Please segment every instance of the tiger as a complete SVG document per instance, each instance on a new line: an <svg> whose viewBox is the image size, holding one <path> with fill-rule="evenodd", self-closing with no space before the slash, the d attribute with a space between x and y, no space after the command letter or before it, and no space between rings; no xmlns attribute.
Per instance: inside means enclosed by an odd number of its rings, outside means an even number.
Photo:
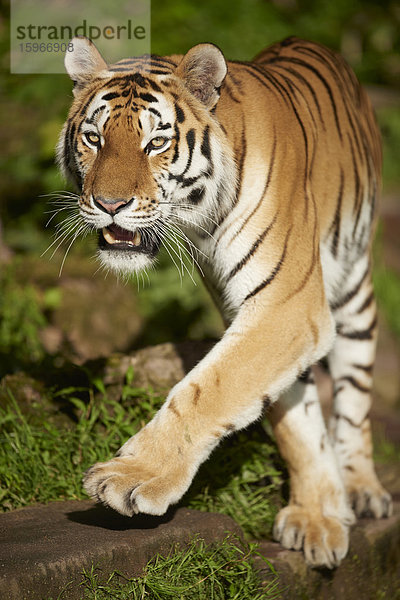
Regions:
<svg viewBox="0 0 400 600"><path fill-rule="evenodd" d="M312 567L336 568L347 554L350 528L357 516L388 517L392 512L391 497L379 482L373 464L370 419L372 376L377 336L377 311L371 277L371 242L376 223L381 174L381 139L370 100L342 56L318 43L291 37L262 50L253 61L227 61L219 47L207 42L196 45L183 55L133 57L108 65L93 43L85 37L75 37L65 57L65 69L74 83L74 98L57 146L57 159L63 173L79 190L78 210L82 222L98 233L98 258L103 266L117 273L139 273L152 267L172 230L187 247L195 248L200 274L223 316L227 330L209 352L170 392L158 413L109 460L95 464L84 475L84 488L92 498L129 517L137 513L162 515L185 494L198 469L222 439L267 415L280 452L287 465L290 482L289 503L277 513L272 535L284 548L303 551L306 563ZM335 386L332 412L326 424L322 414L313 366L326 359Z"/></svg>

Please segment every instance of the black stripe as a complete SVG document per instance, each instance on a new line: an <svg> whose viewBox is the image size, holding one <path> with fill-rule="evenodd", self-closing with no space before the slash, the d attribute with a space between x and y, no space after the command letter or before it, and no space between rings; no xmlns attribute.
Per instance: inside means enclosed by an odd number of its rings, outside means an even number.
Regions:
<svg viewBox="0 0 400 600"><path fill-rule="evenodd" d="M151 103L158 102L157 98L151 94L147 93L140 93L139 96L142 99L147 102Z"/></svg>
<svg viewBox="0 0 400 600"><path fill-rule="evenodd" d="M204 129L203 136L201 147L201 152L206 159L209 160L211 159L211 152L209 136L209 132L210 128L208 124Z"/></svg>
<svg viewBox="0 0 400 600"><path fill-rule="evenodd" d="M180 131L178 126L175 122L174 126L175 136L175 145L173 159L172 157L171 164L172 164L176 162L179 156L179 147L180 135Z"/></svg>
<svg viewBox="0 0 400 600"><path fill-rule="evenodd" d="M337 413L334 415L337 420L341 419L344 420L353 427L356 428L360 428L364 422L365 420L365 419L360 423L359 424L355 423L352 419L344 415Z"/></svg>
<svg viewBox="0 0 400 600"><path fill-rule="evenodd" d="M309 173L309 162L308 139L304 125L300 117L291 95L286 87L278 81L270 71L256 65L250 65L258 70L261 74L265 76L268 80L275 88L279 93L282 99L289 105L290 105L301 129L305 146L305 172L303 182L303 189L306 202L306 215L307 217L308 203L308 196L306 184Z"/></svg>
<svg viewBox="0 0 400 600"><path fill-rule="evenodd" d="M156 82L149 78L147 78L147 82L154 91L158 92L162 92L162 90L158 84Z"/></svg>
<svg viewBox="0 0 400 600"><path fill-rule="evenodd" d="M143 75L139 73L135 73L132 77L132 81L133 81L139 85L139 87L146 87L147 83L151 83L150 80L144 77L143 76Z"/></svg>
<svg viewBox="0 0 400 600"><path fill-rule="evenodd" d="M195 183L205 174L201 172L198 176L185 178L182 174L178 175L174 175L170 173L169 172L168 179L170 180L174 180L181 184L183 188L192 186Z"/></svg>
<svg viewBox="0 0 400 600"><path fill-rule="evenodd" d="M151 112L160 118L162 117L161 113L159 111L152 107L150 107L149 106L148 111Z"/></svg>
<svg viewBox="0 0 400 600"><path fill-rule="evenodd" d="M369 265L367 265L366 269L362 276L360 280L354 288L343 296L340 300L330 305L332 310L336 310L343 307L353 299L357 294L361 288L367 277L369 275L370 269Z"/></svg>
<svg viewBox="0 0 400 600"><path fill-rule="evenodd" d="M336 259L338 252L338 245L340 237L341 215L342 201L343 197L344 183L344 174L341 166L340 173L340 182L335 214L334 220L331 227L334 229L333 234L331 249L332 254Z"/></svg>
<svg viewBox="0 0 400 600"><path fill-rule="evenodd" d="M196 188L191 191L187 198L187 200L189 203L197 205L198 204L203 200L205 192L205 187L200 187L202 188Z"/></svg>
<svg viewBox="0 0 400 600"><path fill-rule="evenodd" d="M230 85L228 81L228 78L226 78L223 85L223 92L227 94L232 101L239 104L241 103L241 100L237 98L234 94Z"/></svg>
<svg viewBox="0 0 400 600"><path fill-rule="evenodd" d="M183 123L185 119L185 115L183 110L182 109L178 104L179 103L175 103L175 110L178 123Z"/></svg>
<svg viewBox="0 0 400 600"><path fill-rule="evenodd" d="M275 128L274 129L274 140L271 155L268 174L265 185L259 200L257 204L245 220L235 235L235 237L240 234L249 221L254 215L258 209L261 205L270 184L272 178L272 174L274 166L276 153L277 138Z"/></svg>
<svg viewBox="0 0 400 600"><path fill-rule="evenodd" d="M66 167L70 168L70 162L71 158L70 153L70 144L71 128L75 125L71 125L71 121L69 120L68 119L64 140L64 150L63 155L64 163Z"/></svg>
<svg viewBox="0 0 400 600"><path fill-rule="evenodd" d="M183 178L182 176L178 176L176 179L181 183L183 188L188 187L192 185L200 179L200 178L203 174L204 173L200 173L198 176L187 178Z"/></svg>
<svg viewBox="0 0 400 600"><path fill-rule="evenodd" d="M350 112L349 107L347 102L343 103L345 109L352 134L351 139L355 142L359 156L362 161L364 160L363 150L361 146L361 143L359 139L360 133L359 127L355 126L353 114Z"/></svg>
<svg viewBox="0 0 400 600"><path fill-rule="evenodd" d="M115 92L111 92L102 96L102 100L106 100L106 101L114 99L120 97L120 94Z"/></svg>
<svg viewBox="0 0 400 600"><path fill-rule="evenodd" d="M293 57L278 56L271 58L270 63L281 62L288 62L291 64L295 64L311 71L321 82L324 86L328 94L334 115L334 117L340 140L342 141L342 133L340 125L338 116L336 103L333 96L332 90L330 86L326 80L316 68L309 63L303 60Z"/></svg>
<svg viewBox="0 0 400 600"><path fill-rule="evenodd" d="M192 162L195 143L195 131L192 127L186 134L186 140L188 147L189 151L189 155L187 163L185 168L182 174L181 173L182 177L190 168Z"/></svg>
<svg viewBox="0 0 400 600"><path fill-rule="evenodd" d="M307 87L310 92L312 96L318 112L322 124L325 130L326 129L321 110L320 104L318 100L318 97L313 87L310 83L302 74L295 70L283 65L277 64L274 66L287 72L298 79Z"/></svg>
<svg viewBox="0 0 400 600"><path fill-rule="evenodd" d="M177 63L170 59L170 58L153 54L151 56L151 63L154 64L166 63L168 65L175 67L177 66Z"/></svg>
<svg viewBox="0 0 400 600"><path fill-rule="evenodd" d="M227 282L237 274L239 270L241 270L257 250L260 245L267 235L272 228L276 221L278 212L276 213L272 221L266 228L254 243L250 250L248 252L236 265L227 276Z"/></svg>
<svg viewBox="0 0 400 600"><path fill-rule="evenodd" d="M91 124L93 123L95 118L97 114L106 108L106 107L107 106L103 105L97 108L96 108L91 117L85 120L86 123Z"/></svg>
<svg viewBox="0 0 400 600"><path fill-rule="evenodd" d="M359 174L358 173L358 167L355 155L353 143L351 136L347 134L352 160L353 172L355 189L354 200L353 215L359 206L359 202L361 202L363 198L360 198L360 187L361 187ZM353 229L353 236L355 232L355 229Z"/></svg>
<svg viewBox="0 0 400 600"><path fill-rule="evenodd" d="M259 72L254 72L250 67L254 65L251 65L245 64L244 66L248 67L248 74L255 79L264 87L270 91L275 91L271 88L270 84L269 86L266 80L261 77L258 73ZM279 96L281 96L281 94L279 90Z"/></svg>
<svg viewBox="0 0 400 600"><path fill-rule="evenodd" d="M165 123L167 124L162 124L157 126L157 130L164 130L169 129L171 128L171 124L169 123Z"/></svg>
<svg viewBox="0 0 400 600"><path fill-rule="evenodd" d="M346 375L348 376L343 376L336 380L337 382L341 381L350 383L354 388L361 392L365 393L369 393L372 389L363 385L356 379L352 376L350 375Z"/></svg>
<svg viewBox="0 0 400 600"><path fill-rule="evenodd" d="M80 116L82 116L85 114L88 107L98 92L96 90L95 92L91 94L89 98L84 105L81 111L80 112Z"/></svg>
<svg viewBox="0 0 400 600"><path fill-rule="evenodd" d="M297 96L300 95L303 100L308 112L314 126L316 126L316 120L315 122L314 112L311 108L308 99L305 94L302 88L297 85L292 78L288 76L277 70L278 69L282 70L282 65L276 65L276 64L269 67L269 72L273 72L284 81L285 86L288 88L292 96L296 99L297 103L299 103Z"/></svg>
<svg viewBox="0 0 400 600"><path fill-rule="evenodd" d="M284 262L287 250L288 240L289 236L291 232L290 228L286 236L284 247L282 254L280 258L272 272L268 278L267 278L245 297L244 302L254 296L261 291L273 281L280 270Z"/></svg>
<svg viewBox="0 0 400 600"><path fill-rule="evenodd" d="M270 91L278 93L279 97L283 99L287 105L287 96L282 93L282 84L280 84L272 74L271 72L267 72L264 67L259 66L254 64L248 64L244 66L251 67L257 71L257 73L252 70L249 71L249 74Z"/></svg>
<svg viewBox="0 0 400 600"><path fill-rule="evenodd" d="M370 340L373 338L373 334L377 324L377 317L375 316L371 324L367 329L358 331L351 331L347 332L343 331L340 326L338 330L338 335L345 338L359 341Z"/></svg>
<svg viewBox="0 0 400 600"><path fill-rule="evenodd" d="M245 135L244 118L242 114L242 125L240 145L239 149L234 148L235 160L236 164L238 164L237 176L235 193L235 197L233 206L236 204L240 196L241 189L243 176L243 171L245 159L247 151L247 144ZM221 227L225 219L230 213L228 210L220 219L219 222L213 224L209 233L213 235L218 227L221 228L218 234L219 241L227 231L226 227L223 228ZM236 157L240 150L240 155L239 159Z"/></svg>
<svg viewBox="0 0 400 600"><path fill-rule="evenodd" d="M371 292L363 303L357 311L357 314L361 314L365 310L370 307L370 306L374 300L374 293L372 290Z"/></svg>
<svg viewBox="0 0 400 600"><path fill-rule="evenodd" d="M373 364L366 365L362 365L357 363L353 363L351 366L357 369L359 369L369 374L372 374L373 368Z"/></svg>

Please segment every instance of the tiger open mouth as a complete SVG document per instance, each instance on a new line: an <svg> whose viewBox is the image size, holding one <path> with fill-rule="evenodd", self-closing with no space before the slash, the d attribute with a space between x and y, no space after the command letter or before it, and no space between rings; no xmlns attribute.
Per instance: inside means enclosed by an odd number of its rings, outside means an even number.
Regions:
<svg viewBox="0 0 400 600"><path fill-rule="evenodd" d="M154 256L159 250L161 243L161 237L155 230L150 228L132 231L124 229L114 223L109 226L102 229L99 235L99 247L101 250L124 251L144 253Z"/></svg>

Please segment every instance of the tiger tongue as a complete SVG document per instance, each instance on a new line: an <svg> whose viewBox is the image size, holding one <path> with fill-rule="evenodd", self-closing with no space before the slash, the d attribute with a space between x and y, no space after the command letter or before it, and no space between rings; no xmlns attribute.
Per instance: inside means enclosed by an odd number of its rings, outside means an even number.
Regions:
<svg viewBox="0 0 400 600"><path fill-rule="evenodd" d="M115 224L112 224L108 227L103 229L103 233L105 240L110 244L121 243L127 243L132 245L139 246L141 242L141 236L138 231L134 232L124 229Z"/></svg>

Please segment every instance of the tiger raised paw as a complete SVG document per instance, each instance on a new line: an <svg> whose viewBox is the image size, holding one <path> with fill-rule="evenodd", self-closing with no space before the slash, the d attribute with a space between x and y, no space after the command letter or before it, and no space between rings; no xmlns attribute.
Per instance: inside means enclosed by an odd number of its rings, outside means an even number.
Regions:
<svg viewBox="0 0 400 600"><path fill-rule="evenodd" d="M368 98L342 58L320 45L292 37L263 51L251 62L227 62L217 46L199 43L183 56L143 56L108 65L89 39L77 37L65 59L66 69L74 83L74 100L58 146L58 161L66 176L76 183L81 222L75 234L94 228L99 234L98 258L105 267L119 273L137 272L152 267L162 244L174 260L179 260L184 246L193 254L228 327L225 334L209 353L170 393L163 407L141 431L126 442L115 459L92 466L85 476L85 489L94 498L129 516L138 512L161 515L185 493L199 466L223 437L258 420L267 404L278 445L288 465L291 481L290 504L278 514L273 534L286 548L303 549L307 562L314 566L336 567L347 552L349 531L355 512L379 517L391 514L391 500L376 478L371 456L371 439L368 419L377 331L376 310L371 280L370 250L380 184L381 156L380 137ZM311 365L327 356L334 382L334 406L328 435L322 416Z"/></svg>

